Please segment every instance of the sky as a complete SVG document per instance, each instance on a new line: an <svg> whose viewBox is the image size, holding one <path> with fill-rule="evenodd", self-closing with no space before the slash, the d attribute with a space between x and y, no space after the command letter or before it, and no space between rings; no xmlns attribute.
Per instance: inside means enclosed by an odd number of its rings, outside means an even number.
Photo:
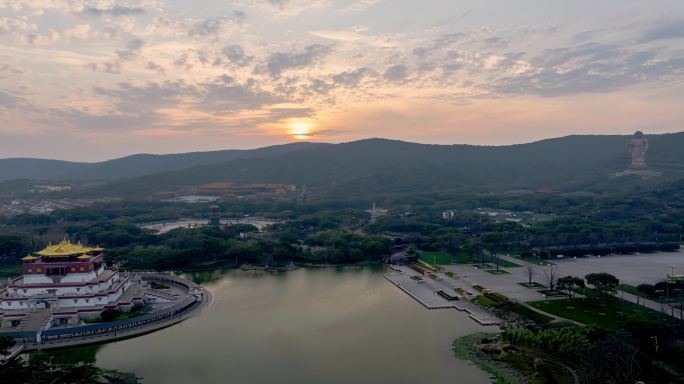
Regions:
<svg viewBox="0 0 684 384"><path fill-rule="evenodd" d="M0 0L0 157L53 158L80 161L97 161L137 153L169 153L238 148L252 148L297 141L341 142L378 137L427 143L501 145L575 134L630 134L637 130L653 133L684 131L684 0L599 0L552 1L546 0L267 0L202 1L160 0Z"/></svg>

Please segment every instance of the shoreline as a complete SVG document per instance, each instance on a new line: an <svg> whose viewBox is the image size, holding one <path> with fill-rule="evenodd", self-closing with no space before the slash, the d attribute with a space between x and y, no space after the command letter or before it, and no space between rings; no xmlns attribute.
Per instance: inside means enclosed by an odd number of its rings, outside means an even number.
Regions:
<svg viewBox="0 0 684 384"><path fill-rule="evenodd" d="M212 305L214 301L214 294L206 288L202 287L203 292L201 301L196 302L189 310L179 314L179 316L152 323L141 327L137 327L126 330L111 332L97 335L63 340L45 341L39 344L32 343L24 344L25 348L24 352L29 352L67 348L96 344L105 344L110 342L123 340L141 336L161 330L181 323L199 314Z"/></svg>
<svg viewBox="0 0 684 384"><path fill-rule="evenodd" d="M490 375L490 379L493 383L500 384L528 384L529 382L523 373L511 367L507 364L490 358L478 351L475 345L485 339L497 336L500 333L488 333L479 332L457 338L452 341L452 352L456 358L462 360L470 362L482 371Z"/></svg>

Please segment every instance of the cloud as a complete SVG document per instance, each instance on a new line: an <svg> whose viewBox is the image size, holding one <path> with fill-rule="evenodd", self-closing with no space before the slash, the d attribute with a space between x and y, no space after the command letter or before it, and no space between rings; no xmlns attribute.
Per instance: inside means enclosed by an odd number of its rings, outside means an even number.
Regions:
<svg viewBox="0 0 684 384"><path fill-rule="evenodd" d="M241 45L237 44L233 44L224 47L221 52L231 63L243 65L252 61L253 57L246 55L244 49Z"/></svg>
<svg viewBox="0 0 684 384"><path fill-rule="evenodd" d="M285 100L266 91L260 89L256 81L249 79L242 83L238 82L230 76L224 75L212 81L200 84L200 87L204 96L201 103L200 108L207 110L225 112L240 110L257 109L261 108L266 105L284 102Z"/></svg>
<svg viewBox="0 0 684 384"><path fill-rule="evenodd" d="M656 26L648 29L643 34L640 40L642 42L650 42L660 40L679 39L684 37L684 19L672 19L670 20L665 20L658 22Z"/></svg>
<svg viewBox="0 0 684 384"><path fill-rule="evenodd" d="M270 55L266 63L266 71L273 77L277 77L284 71L290 69L301 68L312 65L327 55L332 51L331 47L319 44L313 44L306 47L301 52L277 52Z"/></svg>
<svg viewBox="0 0 684 384"><path fill-rule="evenodd" d="M408 68L403 65L394 65L387 68L383 76L387 80L394 82L397 82L405 79L408 75Z"/></svg>
<svg viewBox="0 0 684 384"><path fill-rule="evenodd" d="M0 79L5 78L17 78L17 77L25 74L25 72L22 68L6 63L0 63Z"/></svg>
<svg viewBox="0 0 684 384"><path fill-rule="evenodd" d="M34 30L38 29L36 25L27 21L25 17L0 17L0 35L8 34L14 32L21 31Z"/></svg>
<svg viewBox="0 0 684 384"><path fill-rule="evenodd" d="M87 67L93 70L103 70L108 73L113 74L117 74L121 73L122 68L125 63L137 59L140 55L145 44L144 40L137 38L132 38L127 44L125 50L117 50L115 53L117 58L102 64L92 63L88 63Z"/></svg>
<svg viewBox="0 0 684 384"><path fill-rule="evenodd" d="M126 6L117 5L108 8L86 7L82 9L81 13L87 16L95 16L99 17L104 16L120 17L125 16L136 16L145 14L145 9L141 7L132 7Z"/></svg>
<svg viewBox="0 0 684 384"><path fill-rule="evenodd" d="M531 94L546 96L560 96L581 93L593 93L611 91L641 83L657 81L672 75L684 75L684 62L659 58L656 50L630 50L627 46L611 44L588 43L577 46L547 50L540 56L529 61L535 66L523 73L504 76L492 82L491 86L498 92L504 93Z"/></svg>
<svg viewBox="0 0 684 384"><path fill-rule="evenodd" d="M190 83L182 80L158 82L147 82L141 85L135 85L123 82L118 84L116 88L95 87L96 94L114 99L119 111L129 114L140 114L144 111L157 109L190 108L215 113L221 113L242 110L259 109L267 105L279 103L286 101L282 98L260 88L257 82L251 79L241 82L227 75L222 75L206 81L195 83Z"/></svg>
<svg viewBox="0 0 684 384"><path fill-rule="evenodd" d="M28 34L24 36L22 40L26 43L33 45L48 45L54 43L60 39L60 34L54 30L50 29L46 34Z"/></svg>
<svg viewBox="0 0 684 384"><path fill-rule="evenodd" d="M361 12L366 10L383 1L384 0L359 0L350 4L342 9L342 12Z"/></svg>
<svg viewBox="0 0 684 384"><path fill-rule="evenodd" d="M80 40L84 40L90 38L91 26L88 24L80 24L68 29L63 32L63 36L68 39Z"/></svg>
<svg viewBox="0 0 684 384"><path fill-rule="evenodd" d="M329 5L329 0L258 0L265 4L267 9L274 10L276 11L278 15L287 17L296 16L311 9L322 8Z"/></svg>
<svg viewBox="0 0 684 384"><path fill-rule="evenodd" d="M231 16L206 19L195 22L188 31L188 35L192 37L212 37L216 38L229 36L234 30L245 22L246 18L246 14L241 11L233 11Z"/></svg>
<svg viewBox="0 0 684 384"><path fill-rule="evenodd" d="M1 90L0 91L0 108L14 108L20 103L21 99L8 93Z"/></svg>
<svg viewBox="0 0 684 384"><path fill-rule="evenodd" d="M378 73L368 68L364 67L352 70L339 73L332 76L332 80L333 80L335 84L346 86L355 86L359 84L365 77L376 75Z"/></svg>

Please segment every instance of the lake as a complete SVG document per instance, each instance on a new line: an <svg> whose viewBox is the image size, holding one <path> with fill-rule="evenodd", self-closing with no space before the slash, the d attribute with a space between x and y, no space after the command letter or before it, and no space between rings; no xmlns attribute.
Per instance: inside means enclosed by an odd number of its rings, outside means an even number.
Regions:
<svg viewBox="0 0 684 384"><path fill-rule="evenodd" d="M455 358L449 348L453 338L486 329L456 310L428 310L383 278L384 267L307 268L286 272L275 272L230 270L191 274L191 278L201 283L214 294L214 302L201 314L175 326L137 338L71 350L71 355L94 355L98 366L138 374L147 384L228 383L365 383L490 383L488 376L469 363Z"/></svg>

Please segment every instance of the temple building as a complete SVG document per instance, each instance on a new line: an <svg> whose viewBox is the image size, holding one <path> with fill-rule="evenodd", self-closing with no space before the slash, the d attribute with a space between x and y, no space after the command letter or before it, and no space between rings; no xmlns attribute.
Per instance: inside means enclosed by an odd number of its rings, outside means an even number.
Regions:
<svg viewBox="0 0 684 384"><path fill-rule="evenodd" d="M121 273L116 269L107 267L103 258L103 248L91 247L65 239L57 244L50 244L44 249L22 258L22 275L8 281L5 287L0 283L0 336L7 336L33 348L42 343L57 343L67 338L70 342L87 343L91 337L116 338L118 332L125 330L128 334L143 333L180 320L184 314L204 303L204 290L196 284L170 274L158 273ZM130 317L105 321L102 314L106 313L129 313Z"/></svg>
<svg viewBox="0 0 684 384"><path fill-rule="evenodd" d="M52 308L89 307L95 305L106 305L116 302L130 286L130 278L122 278L117 270L105 268L102 248L85 246L79 243L74 244L66 239L58 244L49 246L33 255L22 258L24 275L9 282L6 293L0 299L0 309L29 309Z"/></svg>
<svg viewBox="0 0 684 384"><path fill-rule="evenodd" d="M129 275L120 275L119 270L107 268L103 259L103 249L98 247L88 247L80 243L73 243L66 239L57 244L50 244L44 249L22 258L22 275L9 281L6 287L0 290L0 328L15 327L24 328L29 325L33 328L46 322L50 325L71 325L78 324L85 320L99 317L103 310L110 308L125 311L129 310L135 305L144 303L146 289Z"/></svg>

